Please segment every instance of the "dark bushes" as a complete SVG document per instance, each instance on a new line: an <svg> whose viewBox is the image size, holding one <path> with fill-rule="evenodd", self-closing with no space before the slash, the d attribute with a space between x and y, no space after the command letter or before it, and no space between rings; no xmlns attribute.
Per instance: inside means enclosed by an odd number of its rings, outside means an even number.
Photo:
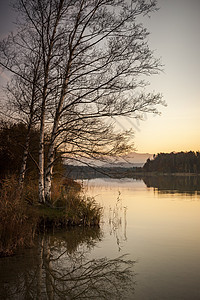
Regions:
<svg viewBox="0 0 200 300"><path fill-rule="evenodd" d="M14 177L12 177L1 182L0 199L0 255L9 255L13 254L16 249L21 246L32 246L37 224L37 215L33 208L29 207L25 202L20 195L18 188L17 182Z"/></svg>

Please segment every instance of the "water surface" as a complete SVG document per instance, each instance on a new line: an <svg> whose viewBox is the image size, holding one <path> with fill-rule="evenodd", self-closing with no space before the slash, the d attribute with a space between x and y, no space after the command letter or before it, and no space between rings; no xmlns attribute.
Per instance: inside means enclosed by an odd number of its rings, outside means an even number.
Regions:
<svg viewBox="0 0 200 300"><path fill-rule="evenodd" d="M158 299L175 300L200 300L200 194L197 179L162 177L164 178L146 178L142 180L128 179L94 179L83 182L87 194L94 197L104 207L104 216L100 228L75 228L38 237L35 248L21 251L15 256L0 259L0 299L123 299L154 300Z"/></svg>
<svg viewBox="0 0 200 300"><path fill-rule="evenodd" d="M171 177L158 178L154 177L145 179L146 185L143 180L123 179L119 180L105 179L98 179L90 180L88 184L88 192L96 197L101 204L105 207L105 215L112 214L111 208L116 207L116 203L120 208L120 223L113 233L112 220L109 228L106 222L104 225L105 238L101 245L101 249L96 249L94 253L100 253L101 250L106 256L113 252L115 256L117 249L122 253L130 253L131 258L138 261L134 266L134 270L137 274L136 279L135 293L132 299L184 299L191 300L200 299L200 287L199 283L200 273L200 201L199 186L194 186L195 178Z"/></svg>

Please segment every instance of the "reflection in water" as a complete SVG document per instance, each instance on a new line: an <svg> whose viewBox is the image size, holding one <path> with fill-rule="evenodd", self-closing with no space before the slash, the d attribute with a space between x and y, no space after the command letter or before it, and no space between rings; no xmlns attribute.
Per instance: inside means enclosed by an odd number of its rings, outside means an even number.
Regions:
<svg viewBox="0 0 200 300"><path fill-rule="evenodd" d="M146 176L142 177L143 180L147 187L152 187L157 188L159 192L164 193L184 193L192 195L195 194L199 194L200 192L200 176L170 176L165 175L161 176Z"/></svg>
<svg viewBox="0 0 200 300"><path fill-rule="evenodd" d="M138 264L134 265L134 269L137 273L137 282L134 295L128 299L142 300L151 299L173 300L175 299L188 300L200 300L200 288L199 284L200 270L200 199L199 195L190 195L185 192L195 184L195 179L173 176L170 180L171 184L167 183L168 177L163 175L162 178L156 177L149 178L148 185L156 188L147 188L143 181L131 179L98 179L87 182L89 196L96 196L99 203L105 207L104 212L104 221L108 220L105 215L106 209L111 207L113 212L116 208L116 200L119 194L124 206L127 207L126 215L127 223L127 241L120 245L122 248L121 253L130 253L130 258L139 260ZM103 224L105 237L97 254L101 252L112 254L116 253L114 245L116 241L113 235L109 237L110 227ZM180 188L180 183L177 183L176 177L180 178L180 182L185 181L186 187ZM169 194L160 194L164 187ZM117 229L117 235L123 232L119 226ZM115 225L121 222L114 222ZM162 181L166 178L166 183Z"/></svg>
<svg viewBox="0 0 200 300"><path fill-rule="evenodd" d="M79 228L74 228L61 234L49 235L43 236L39 238L37 248L27 250L22 254L9 258L2 258L0 261L0 268L1 272L0 281L0 291L1 299L98 299L126 299L130 291L133 295L134 285L133 279L134 275L132 268L134 261L128 260L125 255L114 259L102 258L89 260L88 258L91 248L101 239L102 234L99 228L89 228L85 229Z"/></svg>
<svg viewBox="0 0 200 300"><path fill-rule="evenodd" d="M127 232L126 234L127 226L127 220L126 215L127 211L127 207L123 205L121 197L120 198L121 193L122 192L118 191L118 196L115 204L112 208L110 205L109 209L108 220L109 225L109 229L110 235L113 235L116 239L117 246L119 251L121 251L123 241L127 241Z"/></svg>

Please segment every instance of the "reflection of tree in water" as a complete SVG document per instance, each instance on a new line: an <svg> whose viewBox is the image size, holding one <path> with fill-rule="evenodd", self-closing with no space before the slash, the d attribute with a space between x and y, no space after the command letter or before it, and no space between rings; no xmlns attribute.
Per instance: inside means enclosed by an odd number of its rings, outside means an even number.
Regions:
<svg viewBox="0 0 200 300"><path fill-rule="evenodd" d="M88 250L93 248L98 241L101 241L103 234L100 228L98 227L72 227L65 231L59 232L58 233L53 235L49 241L52 248L53 249L58 251L64 248L69 254L71 254L78 250L81 246L85 245L85 246Z"/></svg>
<svg viewBox="0 0 200 300"><path fill-rule="evenodd" d="M85 230L78 227L60 235L50 236L50 235L41 237L38 245L38 249L30 249L27 259L23 255L10 258L5 258L0 261L0 267L6 275L0 277L0 291L1 299L82 299L127 299L129 292L133 293L134 285L133 279L134 275L132 268L134 262L129 260L124 256L113 259L103 258L88 260L87 255L89 251L101 237L100 228ZM72 245L73 233L75 237L76 241ZM80 238L80 243L78 243L78 235Z"/></svg>
<svg viewBox="0 0 200 300"><path fill-rule="evenodd" d="M165 175L167 176L147 176L142 178L147 187L152 187L157 188L159 192L164 193L180 193L195 194L200 192L200 176L169 176Z"/></svg>

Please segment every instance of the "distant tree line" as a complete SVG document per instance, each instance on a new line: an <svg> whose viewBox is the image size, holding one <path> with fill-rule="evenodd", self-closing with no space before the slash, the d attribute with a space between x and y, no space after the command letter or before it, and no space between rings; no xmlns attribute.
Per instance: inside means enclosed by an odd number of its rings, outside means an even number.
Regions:
<svg viewBox="0 0 200 300"><path fill-rule="evenodd" d="M143 167L144 171L151 172L182 173L200 173L200 152L188 151L190 152L180 152L174 153L176 152L166 153L160 153L156 155L154 155L153 159L148 159Z"/></svg>
<svg viewBox="0 0 200 300"><path fill-rule="evenodd" d="M105 166L99 167L90 166L78 165L66 165L66 173L67 177L74 179L82 179L103 178L125 178L123 177L132 178L133 176L133 171L137 171L137 169L141 170L141 168L132 168L120 167L121 166L115 167L103 167Z"/></svg>

